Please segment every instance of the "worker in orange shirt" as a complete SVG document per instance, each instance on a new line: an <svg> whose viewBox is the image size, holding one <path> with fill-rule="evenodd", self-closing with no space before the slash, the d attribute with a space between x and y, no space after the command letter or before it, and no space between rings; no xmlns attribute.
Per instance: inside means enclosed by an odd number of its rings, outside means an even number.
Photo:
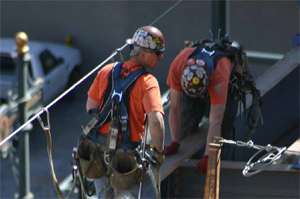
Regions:
<svg viewBox="0 0 300 199"><path fill-rule="evenodd" d="M237 105L234 105L235 110L232 111L232 116L227 118L223 118L227 101L227 97L231 99L237 92L228 92L228 88L232 67L232 54L220 52L209 47L209 45L202 44L194 47L188 47L181 51L171 64L168 76L167 83L170 88L170 99L171 101L169 117L169 123L172 139L172 143L166 147L166 155L175 154L179 149L181 140L186 134L197 130L200 122L205 113L205 108L210 100L209 127L205 151L202 159L198 162L197 167L202 173L206 173L209 150L208 144L213 142L215 136L221 136L221 128L222 130L222 136L228 137L228 131L232 131L233 123L237 109ZM223 119L229 120L225 123ZM207 94L209 94L209 100ZM229 123L231 125L225 125Z"/></svg>
<svg viewBox="0 0 300 199"><path fill-rule="evenodd" d="M126 150L134 150L140 145L145 127L145 113L148 118L150 132L153 142L155 155L159 156L157 161L162 164L164 153L164 122L163 118L164 114L158 81L155 77L144 69L152 69L156 68L163 57L163 52L165 49L165 41L162 32L158 29L152 26L145 26L138 29L133 36L133 38L126 41L131 46L131 59L122 63L112 63L107 65L100 70L89 90L86 108L88 112L95 109L102 111L106 104L107 100L114 96L114 94L121 95L119 99L121 103L125 104L124 114L120 113L119 121L120 125L116 147ZM158 198L157 186L151 169L148 169L142 180L143 186L142 185L141 198ZM101 123L96 136L96 141L105 145L111 122L107 118ZM130 84L123 93L119 93L112 87L116 87L114 79L120 79L120 85L130 79L134 74L140 72L140 75L130 80ZM96 191L98 198L105 198L104 183L104 176L100 179L94 180ZM136 199L139 193L139 185L138 183L128 192ZM108 187L109 197L118 196L123 190L113 190ZM114 78L116 70L120 70L118 75Z"/></svg>

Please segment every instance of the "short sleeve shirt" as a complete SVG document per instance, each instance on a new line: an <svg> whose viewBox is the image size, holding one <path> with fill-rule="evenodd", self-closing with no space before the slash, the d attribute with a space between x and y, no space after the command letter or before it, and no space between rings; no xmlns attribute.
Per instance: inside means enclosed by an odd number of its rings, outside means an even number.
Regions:
<svg viewBox="0 0 300 199"><path fill-rule="evenodd" d="M161 97L159 85L157 80L152 74L147 73L142 75L136 80L135 84L130 92L129 114L130 126L130 135L131 141L140 141L142 138L142 134L144 130L145 113L148 113L154 111L160 112L164 115ZM92 99L96 101L100 102L99 110L101 110L104 98L105 91L108 84L108 80L112 70L114 63L107 65L100 70L97 75L95 79L88 92L88 96ZM125 78L129 76L134 71L142 67L132 61L128 61L123 63L121 70L121 78ZM103 134L108 134L109 127L110 123L106 123L99 128L99 132Z"/></svg>
<svg viewBox="0 0 300 199"><path fill-rule="evenodd" d="M208 87L208 91L210 96L210 100L212 105L221 104L225 104L227 99L227 94L230 76L232 68L232 65L230 61L227 57L222 57L218 62L216 68L210 76L210 82ZM183 71L185 67L185 62L195 49L196 48L186 48L181 51L171 64L169 71L167 82L168 86L173 89L180 92L182 91L181 82L181 76Z"/></svg>

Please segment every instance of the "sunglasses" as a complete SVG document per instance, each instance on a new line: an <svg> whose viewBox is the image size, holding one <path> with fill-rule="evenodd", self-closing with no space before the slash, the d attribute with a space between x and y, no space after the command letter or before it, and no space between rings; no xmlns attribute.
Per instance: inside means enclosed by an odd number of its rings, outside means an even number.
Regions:
<svg viewBox="0 0 300 199"><path fill-rule="evenodd" d="M160 57L163 53L163 51L156 51L146 50L146 52L152 53L156 54L157 57Z"/></svg>
<svg viewBox="0 0 300 199"><path fill-rule="evenodd" d="M163 51L154 51L154 52L159 58L163 53Z"/></svg>

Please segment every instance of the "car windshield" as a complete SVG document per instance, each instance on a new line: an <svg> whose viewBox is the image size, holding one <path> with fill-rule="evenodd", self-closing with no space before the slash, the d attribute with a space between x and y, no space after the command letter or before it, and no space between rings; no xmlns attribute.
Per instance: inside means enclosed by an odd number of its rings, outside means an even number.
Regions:
<svg viewBox="0 0 300 199"><path fill-rule="evenodd" d="M14 75L15 73L15 64L13 59L9 56L1 55L1 74L6 75Z"/></svg>

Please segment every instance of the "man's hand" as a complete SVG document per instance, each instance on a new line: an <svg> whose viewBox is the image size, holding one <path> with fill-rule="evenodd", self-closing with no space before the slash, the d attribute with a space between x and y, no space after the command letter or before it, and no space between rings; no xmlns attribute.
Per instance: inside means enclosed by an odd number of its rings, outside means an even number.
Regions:
<svg viewBox="0 0 300 199"><path fill-rule="evenodd" d="M207 170L208 156L206 155L203 156L203 157L198 163L196 167L196 170L199 171L201 171L199 172L204 174L208 171Z"/></svg>
<svg viewBox="0 0 300 199"><path fill-rule="evenodd" d="M155 157L154 158L156 162L156 164L152 166L155 168L160 168L164 161L165 157L165 150L161 152L159 152L155 149L157 148L153 148L153 153Z"/></svg>
<svg viewBox="0 0 300 199"><path fill-rule="evenodd" d="M180 146L180 144L178 142L174 141L172 141L171 145L165 147L166 149L166 155L176 154L174 153L178 152L178 150Z"/></svg>

